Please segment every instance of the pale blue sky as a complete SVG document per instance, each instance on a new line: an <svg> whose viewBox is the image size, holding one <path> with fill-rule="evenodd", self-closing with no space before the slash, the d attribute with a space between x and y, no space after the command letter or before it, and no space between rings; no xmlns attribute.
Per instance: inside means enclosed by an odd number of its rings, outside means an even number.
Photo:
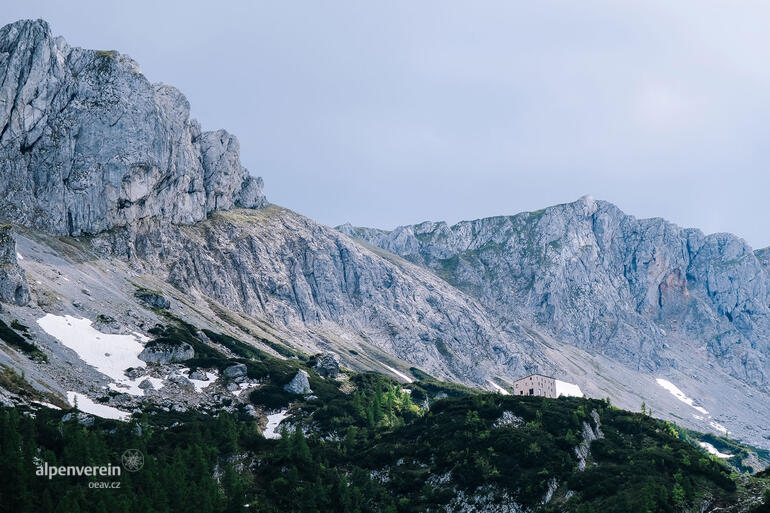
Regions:
<svg viewBox="0 0 770 513"><path fill-rule="evenodd" d="M664 1L404 2L178 2L26 1L3 5L2 22L41 17L73 45L117 50L135 57L150 80L173 84L185 93L204 129L226 128L240 138L244 165L265 179L267 198L332 226L343 222L385 228L429 219L455 221L535 209L589 195L614 202L634 216L663 216L681 225L737 233L757 248L770 244L767 197L770 186L770 32L770 5L765 2Z"/></svg>

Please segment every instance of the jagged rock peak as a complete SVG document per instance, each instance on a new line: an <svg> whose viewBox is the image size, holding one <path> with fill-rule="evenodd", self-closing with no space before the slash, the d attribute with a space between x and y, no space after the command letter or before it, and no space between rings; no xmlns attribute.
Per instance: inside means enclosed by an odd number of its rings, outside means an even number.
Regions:
<svg viewBox="0 0 770 513"><path fill-rule="evenodd" d="M252 177L240 163L238 138L224 131L202 132L199 123L189 117L189 103L182 93L169 85L149 83L134 60L115 51L101 51L71 47L60 37L54 38L45 20L22 20L0 28L0 175L0 218L61 235L96 233L116 227L130 226L137 220L153 217L179 224L189 224L204 219L209 212L237 207L257 208L267 205L260 178Z"/></svg>

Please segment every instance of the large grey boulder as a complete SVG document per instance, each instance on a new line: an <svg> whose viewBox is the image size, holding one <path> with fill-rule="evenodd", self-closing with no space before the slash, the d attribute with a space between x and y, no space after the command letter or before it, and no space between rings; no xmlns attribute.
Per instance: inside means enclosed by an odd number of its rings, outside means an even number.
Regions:
<svg viewBox="0 0 770 513"><path fill-rule="evenodd" d="M317 373L323 377L334 378L338 376L340 370L339 359L336 354L329 352L325 352L318 356L315 364L313 368Z"/></svg>
<svg viewBox="0 0 770 513"><path fill-rule="evenodd" d="M165 310L171 308L171 303L169 299L157 292L145 290L140 290L135 293L136 297L140 299L146 304L151 307Z"/></svg>
<svg viewBox="0 0 770 513"><path fill-rule="evenodd" d="M30 299L29 290L26 276L23 270L19 265L17 260L16 243L13 235L11 225L0 226L0 301L8 303L12 303L21 306L26 305Z"/></svg>
<svg viewBox="0 0 770 513"><path fill-rule="evenodd" d="M232 379L242 378L247 376L248 369L246 365L241 363L239 363L230 366L224 369L223 374L225 378Z"/></svg>
<svg viewBox="0 0 770 513"><path fill-rule="evenodd" d="M312 393L309 382L308 377L308 373L303 370L299 370L292 380L287 384L284 387L285 390L293 394L301 395L310 394Z"/></svg>
<svg viewBox="0 0 770 513"><path fill-rule="evenodd" d="M177 344L159 343L150 342L138 356L139 359L148 363L159 364L167 364L177 362L182 362L190 359L194 357L195 353L193 348L190 344L183 342Z"/></svg>
<svg viewBox="0 0 770 513"><path fill-rule="evenodd" d="M0 177L0 217L60 235L77 235L130 226L138 220L154 217L167 222L189 224L204 219L209 212L239 206L252 208L266 205L260 180L250 176L240 163L238 139L224 131L203 132L195 120L190 119L187 99L172 86L150 83L132 58L114 51L100 51L71 47L61 38L54 38L45 20L23 20L0 28Z"/></svg>

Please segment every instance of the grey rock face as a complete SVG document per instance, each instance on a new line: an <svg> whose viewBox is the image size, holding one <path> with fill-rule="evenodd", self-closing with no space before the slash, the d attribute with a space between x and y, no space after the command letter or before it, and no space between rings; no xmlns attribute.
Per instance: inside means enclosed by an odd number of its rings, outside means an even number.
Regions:
<svg viewBox="0 0 770 513"><path fill-rule="evenodd" d="M318 356L316 363L313 368L317 373L323 377L334 378L338 376L340 368L339 359L336 354L330 352L326 352Z"/></svg>
<svg viewBox="0 0 770 513"><path fill-rule="evenodd" d="M15 240L13 236L11 226L0 226L0 301L23 306L29 302L30 298L28 284L24 271L18 264Z"/></svg>
<svg viewBox="0 0 770 513"><path fill-rule="evenodd" d="M664 367L687 369L687 362L672 355L670 349L703 347L715 362L731 375L749 384L770 390L770 273L767 266L768 249L754 253L743 240L728 234L705 235L696 229L683 229L661 219L634 219L609 203L583 198L577 202L528 213L463 222L453 226L430 222L398 228L391 232L341 226L341 231L427 267L452 284L478 299L504 319L524 319L560 340L651 372Z"/></svg>
<svg viewBox="0 0 770 513"><path fill-rule="evenodd" d="M302 370L299 370L290 383L286 384L284 387L285 390L293 394L301 395L312 393L308 379L308 375L306 371Z"/></svg>
<svg viewBox="0 0 770 513"><path fill-rule="evenodd" d="M140 291L134 294L146 304L151 307L162 309L169 309L171 305L171 301L161 294L153 292L147 291Z"/></svg>
<svg viewBox="0 0 770 513"><path fill-rule="evenodd" d="M228 367L224 369L223 374L226 378L231 379L241 378L247 376L247 365L239 363Z"/></svg>
<svg viewBox="0 0 770 513"><path fill-rule="evenodd" d="M175 362L182 362L190 359L194 357L194 349L188 344L184 342L177 344L155 343L145 348L138 356L139 359L148 363L161 364L167 364Z"/></svg>
<svg viewBox="0 0 770 513"><path fill-rule="evenodd" d="M181 291L197 291L235 310L266 321L292 334L293 340L317 338L335 343L357 339L404 360L437 377L489 385L486 379L491 375L516 377L538 370L545 373L551 369L528 331L523 330L512 320L502 324L475 301L426 270L390 255L384 258L332 230L290 211L273 206L258 210L235 210L216 213L194 226L163 225L155 222L141 223L133 233L113 231L94 238L94 244L113 252L125 248L122 258L133 258L136 265L154 271L169 270L164 278Z"/></svg>
<svg viewBox="0 0 770 513"><path fill-rule="evenodd" d="M62 38L53 38L46 22L25 20L0 28L0 176L0 217L60 235L94 234L114 227L129 226L139 219L154 217L175 223L193 223L205 218L210 211L238 206L252 208L266 205L260 180L250 176L240 163L237 138L223 131L202 132L197 122L189 118L189 103L179 91L167 85L150 83L131 58L113 51L98 51L70 47Z"/></svg>

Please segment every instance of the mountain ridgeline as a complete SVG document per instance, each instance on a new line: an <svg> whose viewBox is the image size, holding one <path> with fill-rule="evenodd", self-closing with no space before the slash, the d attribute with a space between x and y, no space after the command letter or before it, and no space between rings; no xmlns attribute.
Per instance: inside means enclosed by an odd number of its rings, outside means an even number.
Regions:
<svg viewBox="0 0 770 513"><path fill-rule="evenodd" d="M491 495L509 494L529 512L549 493L561 502L600 510L607 490L597 490L572 468L582 460L573 454L585 428L598 438L598 415L607 425L602 479L641 462L662 464L665 477L679 475L677 492L649 475L649 503L701 504L697 489L711 490L721 505L735 491L723 468L660 421L614 409L637 410L643 402L659 417L694 430L725 434L766 449L770 441L770 250L754 252L737 237L680 228L659 219L637 220L608 203L585 198L536 212L458 223L424 223L389 231L343 226L335 230L266 201L261 179L251 176L240 162L238 139L224 130L205 131L191 118L187 99L171 86L149 82L133 59L118 52L72 48L43 21L24 20L0 28L0 220L8 224L0 228L0 404L11 409L39 401L65 408L90 399L123 415L218 412L237 413L263 424L276 408L302 410L312 402L308 433L329 420L341 428L307 447L299 437L278 452L249 426L226 424L230 439L209 438L210 424L189 435L226 445L230 456L247 452L270 463L251 477L266 488L264 511L291 510L286 491L311 479L296 462L315 464L327 489L348 489L349 511L417 511L470 498L479 483L447 481L443 497L415 485L430 477L439 490L449 469L462 465L497 486ZM503 398L517 378L537 372L575 383L591 398L572 402ZM406 440L424 440L433 428L447 433L462 425L474 450L461 454L462 440L446 437L434 448L444 459L433 462ZM2 411L0 429L53 432L60 427L55 414L28 421ZM346 378L331 383L314 374L307 363L320 352L342 364ZM284 388L299 370L309 372L315 399L291 398ZM412 413L384 422L383 390ZM208 454L165 455L164 463L193 459L199 467L220 463ZM388 388L372 390L370 370L388 376ZM497 431L496 421L505 416L524 431ZM508 477L517 454L533 464ZM465 386L501 393L476 400ZM221 501L216 486L201 477L211 501ZM137 359L148 346L159 354L154 362ZM278 480L267 472L290 468L293 473ZM142 444L163 445L145 432ZM377 498L365 504L356 489ZM393 481L376 478L384 467ZM326 497L307 497L321 508ZM339 463L345 472L325 472ZM350 454L364 454L360 466ZM398 504L388 494L409 499ZM374 396L380 404L361 405Z"/></svg>
<svg viewBox="0 0 770 513"><path fill-rule="evenodd" d="M736 378L766 392L770 390L770 273L767 250L754 252L741 238L728 234L705 235L697 229L682 229L662 219L637 219L620 211L615 205L585 197L576 202L512 216L489 218L455 224L426 222L389 231L341 226L340 231L428 268L454 286L466 292L503 319L525 319L564 342L605 355L644 370L653 371L672 366L687 369L687 361L678 361L669 349L689 348Z"/></svg>

